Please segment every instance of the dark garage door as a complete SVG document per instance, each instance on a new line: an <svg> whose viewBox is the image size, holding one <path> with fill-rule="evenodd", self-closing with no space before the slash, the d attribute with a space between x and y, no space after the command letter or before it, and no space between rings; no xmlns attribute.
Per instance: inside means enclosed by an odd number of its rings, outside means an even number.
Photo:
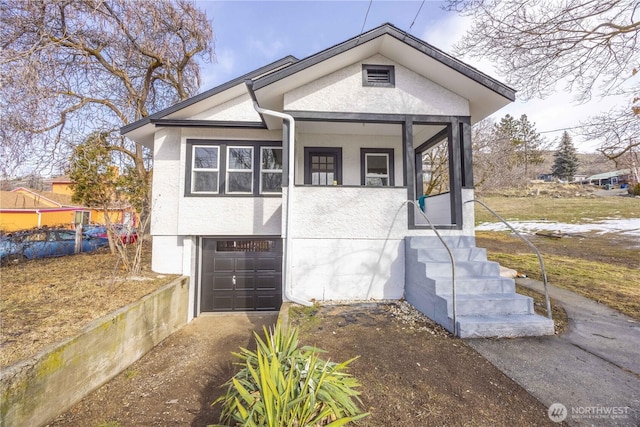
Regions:
<svg viewBox="0 0 640 427"><path fill-rule="evenodd" d="M260 311L279 310L282 300L282 239L238 239L228 240L204 238L202 248L201 287L201 297L200 312L236 311Z"/></svg>

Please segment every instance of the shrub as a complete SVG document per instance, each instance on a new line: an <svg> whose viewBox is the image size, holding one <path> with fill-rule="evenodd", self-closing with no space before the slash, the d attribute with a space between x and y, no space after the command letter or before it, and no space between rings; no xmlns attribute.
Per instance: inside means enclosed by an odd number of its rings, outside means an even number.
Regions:
<svg viewBox="0 0 640 427"><path fill-rule="evenodd" d="M628 193L631 195L636 196L640 196L640 183L638 183L634 186L629 186L628 189Z"/></svg>
<svg viewBox="0 0 640 427"><path fill-rule="evenodd" d="M231 353L241 360L237 364L243 368L223 386L228 387L227 392L212 404L222 404L220 421L223 425L262 426L276 427L289 426L326 426L337 427L362 418L368 415L360 410L357 403L361 403L355 388L360 386L359 382L345 371L347 367L355 358L339 364L319 359L319 354L324 351L314 347L298 347L298 332L296 328L285 330L279 322L272 330L264 329L264 340L254 332L257 348L255 352L241 347L240 353Z"/></svg>

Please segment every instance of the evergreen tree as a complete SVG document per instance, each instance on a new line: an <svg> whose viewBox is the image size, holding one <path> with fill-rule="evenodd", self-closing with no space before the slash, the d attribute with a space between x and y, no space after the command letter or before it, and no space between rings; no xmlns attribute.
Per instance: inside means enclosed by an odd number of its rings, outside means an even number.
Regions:
<svg viewBox="0 0 640 427"><path fill-rule="evenodd" d="M519 120L507 114L500 122L494 125L495 142L503 157L507 160L504 168L517 171L520 181L525 181L529 179L529 165L539 164L543 162L543 158L541 152L541 147L544 141L541 135L536 131L534 123L530 122L524 113Z"/></svg>
<svg viewBox="0 0 640 427"><path fill-rule="evenodd" d="M560 179L571 182L578 169L578 159L576 151L569 134L566 130L562 136L558 150L554 154L554 164L552 170L552 174Z"/></svg>

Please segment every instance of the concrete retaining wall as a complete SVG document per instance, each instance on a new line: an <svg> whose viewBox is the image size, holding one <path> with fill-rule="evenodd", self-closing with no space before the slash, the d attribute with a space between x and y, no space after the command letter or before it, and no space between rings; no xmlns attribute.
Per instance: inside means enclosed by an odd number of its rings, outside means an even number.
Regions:
<svg viewBox="0 0 640 427"><path fill-rule="evenodd" d="M46 349L38 355L3 369L0 375L0 418L2 426L39 426L47 423L79 401L85 396L124 370L164 339L187 323L188 303L188 278L181 277L157 291L90 324L78 335Z"/></svg>

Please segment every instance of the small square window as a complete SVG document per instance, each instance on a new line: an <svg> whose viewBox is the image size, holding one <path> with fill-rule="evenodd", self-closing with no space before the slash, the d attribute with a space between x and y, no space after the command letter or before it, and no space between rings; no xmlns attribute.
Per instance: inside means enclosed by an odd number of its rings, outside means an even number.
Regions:
<svg viewBox="0 0 640 427"><path fill-rule="evenodd" d="M395 79L394 66L386 65L374 65L362 64L363 86L380 87L395 87Z"/></svg>

